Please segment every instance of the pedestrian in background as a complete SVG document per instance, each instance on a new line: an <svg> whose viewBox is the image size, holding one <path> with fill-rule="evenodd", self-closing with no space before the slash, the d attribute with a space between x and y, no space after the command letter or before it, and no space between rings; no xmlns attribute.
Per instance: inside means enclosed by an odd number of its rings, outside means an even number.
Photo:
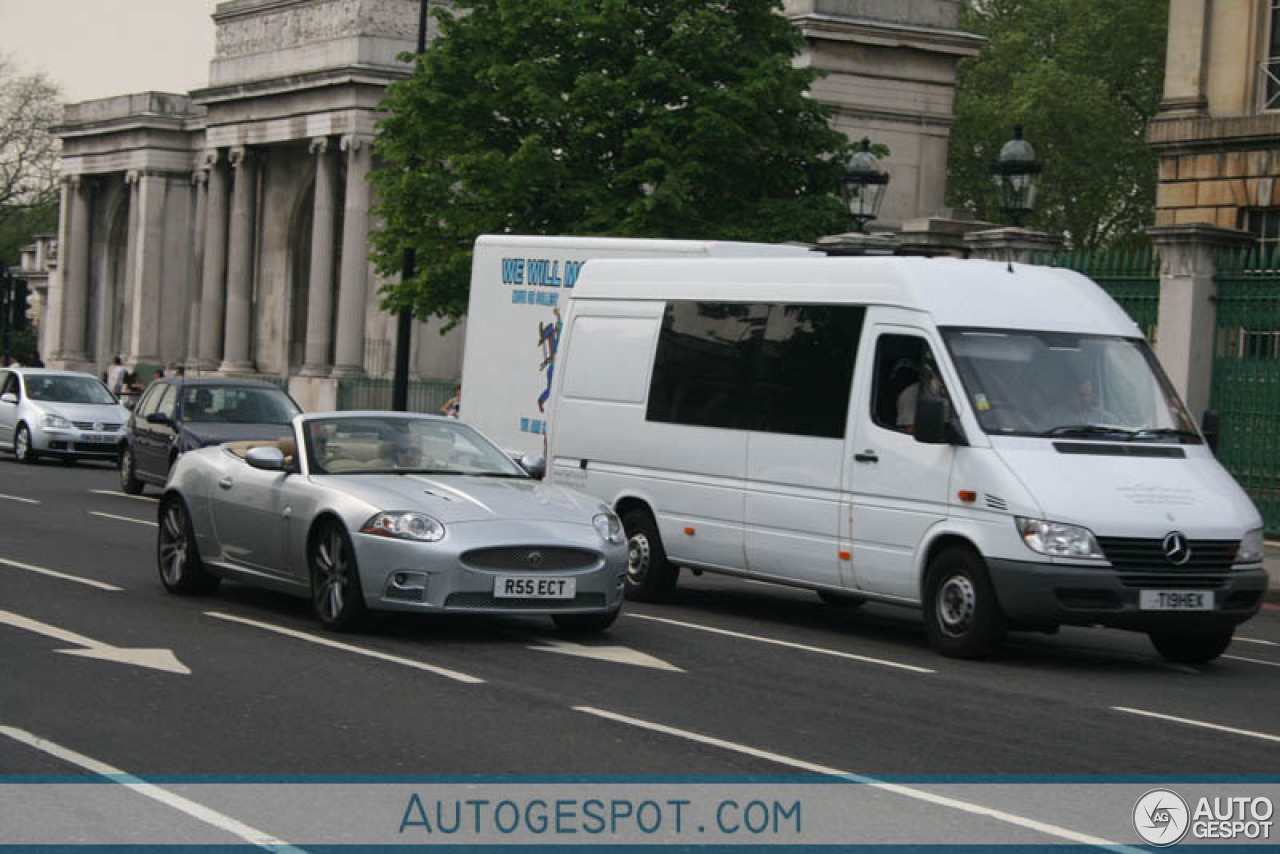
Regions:
<svg viewBox="0 0 1280 854"><path fill-rule="evenodd" d="M117 355L107 372L107 384L110 391L119 396L123 393L129 374L128 370L123 366L122 359Z"/></svg>

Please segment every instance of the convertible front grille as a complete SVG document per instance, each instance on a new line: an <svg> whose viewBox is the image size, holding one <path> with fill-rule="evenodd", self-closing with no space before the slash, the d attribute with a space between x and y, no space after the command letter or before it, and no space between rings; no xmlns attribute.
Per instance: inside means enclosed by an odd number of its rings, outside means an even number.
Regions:
<svg viewBox="0 0 1280 854"><path fill-rule="evenodd" d="M587 549L553 546L517 546L476 549L463 553L461 560L464 565L475 569L509 571L565 571L586 569L598 566L601 559L599 553Z"/></svg>
<svg viewBox="0 0 1280 854"><path fill-rule="evenodd" d="M598 608L606 604L605 594L598 592L579 593L572 599L519 599L495 598L491 593L481 592L452 593L445 599L445 607L459 609L488 609L517 611L522 610L552 610L557 609Z"/></svg>

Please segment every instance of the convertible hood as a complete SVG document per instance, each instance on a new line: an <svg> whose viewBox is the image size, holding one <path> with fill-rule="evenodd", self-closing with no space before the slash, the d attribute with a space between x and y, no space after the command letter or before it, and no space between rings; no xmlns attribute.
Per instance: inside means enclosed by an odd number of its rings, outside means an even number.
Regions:
<svg viewBox="0 0 1280 854"><path fill-rule="evenodd" d="M201 423L184 423L184 429L187 434L204 446L220 444L227 442L262 439L275 439L292 434L292 426L287 424L281 425L224 423Z"/></svg>
<svg viewBox="0 0 1280 854"><path fill-rule="evenodd" d="M560 487L532 480L456 475L352 475L316 476L327 485L383 510L415 510L427 513L444 524L507 519L540 520L586 524L604 507L598 499Z"/></svg>
<svg viewBox="0 0 1280 854"><path fill-rule="evenodd" d="M1021 482L1025 485L1048 520L1083 525L1099 536L1161 537L1176 529L1194 538L1238 539L1246 528L1262 525L1259 514L1241 488L1203 446L1180 446L1186 458L1118 456L1086 453L1063 454L1044 440L1006 440L993 444Z"/></svg>

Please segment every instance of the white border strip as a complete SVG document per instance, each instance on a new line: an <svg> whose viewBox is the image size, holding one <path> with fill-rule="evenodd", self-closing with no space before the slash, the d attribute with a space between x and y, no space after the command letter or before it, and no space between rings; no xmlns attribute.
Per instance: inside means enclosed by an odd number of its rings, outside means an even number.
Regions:
<svg viewBox="0 0 1280 854"><path fill-rule="evenodd" d="M94 511L89 511L89 515L115 520L123 521L146 525L153 527L158 527L158 523L147 520L142 520L130 517L122 516Z"/></svg>
<svg viewBox="0 0 1280 854"><path fill-rule="evenodd" d="M254 845L265 848L296 851L289 843L161 787L147 783L119 769L17 728L0 725L0 733L14 740L101 776L111 778L118 784L138 794L156 801L186 814L196 819L240 838Z"/></svg>
<svg viewBox="0 0 1280 854"><path fill-rule="evenodd" d="M1112 706L1113 710L1207 729L1271 741L1280 743L1280 736L1225 726L1217 724L1189 719L1128 707Z"/></svg>
<svg viewBox="0 0 1280 854"><path fill-rule="evenodd" d="M114 592L121 592L123 588L106 583L84 578L45 568L31 565L7 559L0 557L0 564L23 570L41 574L59 579L82 584L99 589Z"/></svg>

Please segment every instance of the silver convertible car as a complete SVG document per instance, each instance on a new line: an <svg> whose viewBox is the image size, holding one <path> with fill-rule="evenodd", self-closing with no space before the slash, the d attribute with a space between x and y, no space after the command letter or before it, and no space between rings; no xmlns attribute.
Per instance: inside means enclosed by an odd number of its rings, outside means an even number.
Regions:
<svg viewBox="0 0 1280 854"><path fill-rule="evenodd" d="M598 632L610 627L619 612L627 565L626 539L619 519L596 498L535 480L484 436L453 418L385 412L340 412L296 416L290 436L279 440L235 442L185 453L177 461L160 500L157 551L159 574L167 590L179 594L209 593L225 578L310 597L320 621L328 628L347 631L359 627L370 609L432 613L547 614L566 632Z"/></svg>

